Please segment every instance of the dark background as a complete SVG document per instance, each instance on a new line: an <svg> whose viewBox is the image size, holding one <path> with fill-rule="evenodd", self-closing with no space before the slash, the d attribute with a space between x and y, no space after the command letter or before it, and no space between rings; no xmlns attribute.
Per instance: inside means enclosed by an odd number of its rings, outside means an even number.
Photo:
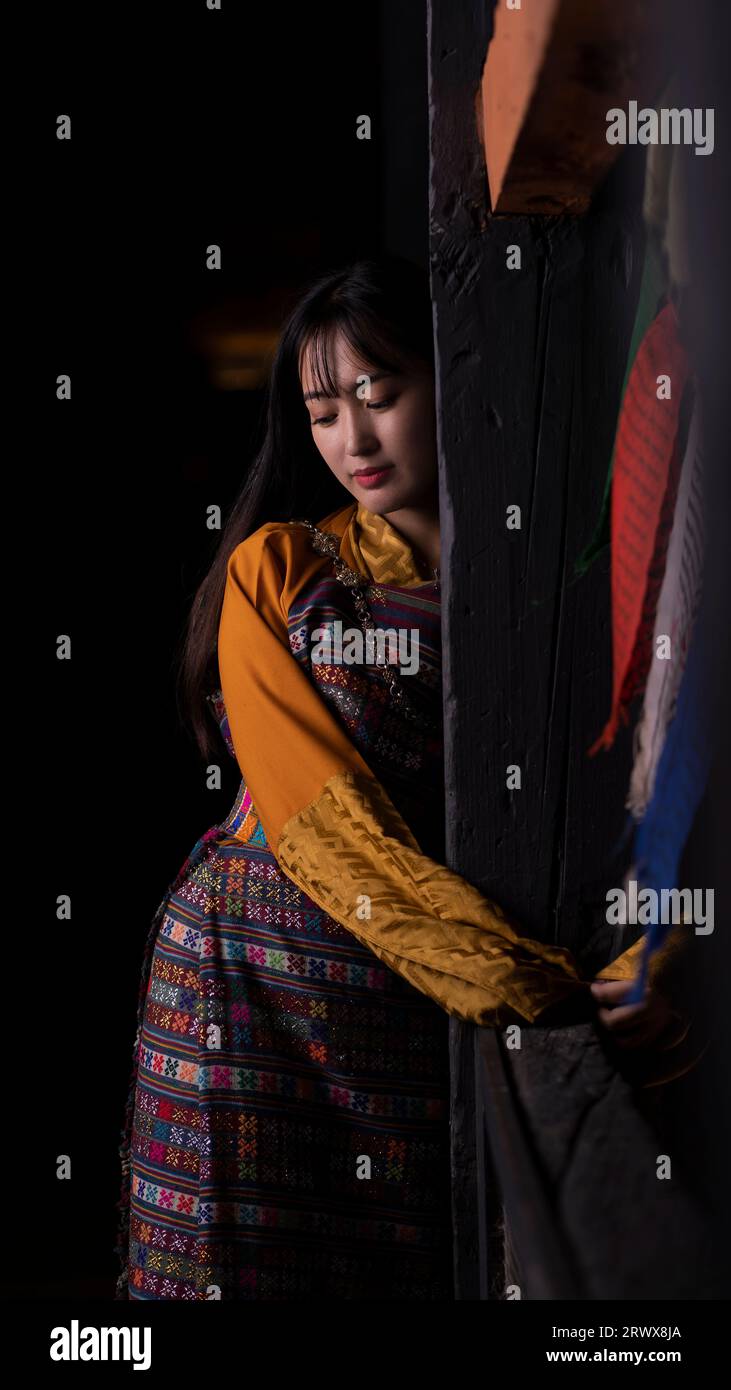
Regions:
<svg viewBox="0 0 731 1390"><path fill-rule="evenodd" d="M12 974L21 1017L14 1056L23 1076L8 1199L20 1176L25 1197L11 1206L13 1261L5 1286L10 1293L111 1295L118 1270L113 1252L120 1181L117 1152L131 1065L142 952L150 921L168 885L201 834L227 814L238 784L232 763L222 792L207 791L202 764L175 711L173 654L192 599L221 534L206 529L206 507L217 502L225 515L259 443L265 358L243 359L233 335L259 328L272 343L290 302L320 272L384 248L426 264L428 253L426 19L424 0L389 0L379 5L256 6L225 0L222 12L210 12L197 4L88 10L75 4L45 18L18 57L26 74L27 180L21 213L32 251L21 267L35 387L27 406L31 457L18 470L34 515L34 541L17 581L33 591L27 615L37 634L25 657L23 723L37 741L46 786L29 788L24 818L38 833L23 871L34 912L24 936L21 972ZM56 376L71 373L71 402L55 401ZM56 922L56 894L71 894L71 921ZM372 119L372 141L356 140L356 118L366 112ZM223 270L205 269L205 247L221 245ZM72 1181L55 1178L57 1154L71 1155ZM56 638L71 635L72 662L56 661ZM56 140L56 118L72 117L72 141ZM40 494L34 471L36 448L43 462ZM224 372L239 389L221 387Z"/></svg>
<svg viewBox="0 0 731 1390"><path fill-rule="evenodd" d="M23 426L10 463L21 509L7 517L21 550L5 599L13 634L8 769L13 816L6 852L6 991L10 998L4 1195L10 1223L3 1288L10 1296L112 1296L118 1266L113 1251L120 1180L117 1151L129 1081L143 947L155 909L198 837L228 812L238 780L230 764L222 792L206 791L203 765L176 715L173 656L194 592L215 550L218 533L206 530L206 508L217 502L225 515L259 443L267 349L245 337L258 330L272 346L286 310L312 278L357 256L387 249L427 264L429 243L426 0L381 0L367 7L325 0L308 9L224 0L220 14L197 2L142 7L79 6L26 15L27 33L9 58L22 91L10 145L24 141L22 192L8 219L15 249L7 264L21 298L23 326L15 359ZM728 302L728 255L718 237L724 222L709 217L702 227L709 254L706 307ZM708 342L708 371L727 376L727 334L718 311ZM71 373L72 402L55 401L56 376ZM372 118L372 141L355 139L356 118L365 112ZM205 270L205 247L222 246L223 270ZM71 894L71 921L56 921L56 895ZM73 119L71 143L55 139L60 113ZM73 661L56 661L56 640L71 635ZM59 1153L71 1157L72 1181L54 1176ZM705 1115L717 1116L718 1092L714 1079ZM727 16L717 53L729 53ZM717 820L719 854L729 841Z"/></svg>

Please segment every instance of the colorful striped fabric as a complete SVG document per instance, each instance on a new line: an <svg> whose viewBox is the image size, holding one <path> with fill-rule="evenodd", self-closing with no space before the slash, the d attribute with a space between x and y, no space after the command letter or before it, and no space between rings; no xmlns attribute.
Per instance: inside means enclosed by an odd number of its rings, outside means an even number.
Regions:
<svg viewBox="0 0 731 1390"><path fill-rule="evenodd" d="M612 488L611 565L613 664L612 708L605 728L588 751L592 756L601 748L610 749L620 724L628 720L628 706L641 688L649 668L655 612L664 570L681 464L677 442L679 411L689 370L688 358L680 338L675 306L670 302L659 314L644 337L632 367L618 425Z"/></svg>
<svg viewBox="0 0 731 1390"><path fill-rule="evenodd" d="M244 782L226 819L201 837L166 894L152 923L141 984L138 1041L121 1154L124 1176L120 1213L118 1297L140 1300L452 1299L451 1204L448 1129L448 1015L387 966L285 876L270 848ZM439 593L431 583L405 589L382 585L370 592L373 617L383 627L407 626L419 630L420 670L408 679L424 718L409 722L392 707L382 677L372 667L310 664L311 633L323 625L357 626L351 598L327 571L299 596L288 617L291 649L428 851L443 857L443 782L441 726ZM231 752L222 704L217 711Z"/></svg>
<svg viewBox="0 0 731 1390"><path fill-rule="evenodd" d="M709 720L711 706L709 614L702 591L674 715L670 724L659 761L652 798L644 817L637 828L633 853L637 880L643 889L652 889L659 895L662 890L677 887L682 854L707 784L711 763L711 748ZM651 961L662 947L671 929L670 924L655 920L643 938L643 952L638 975L624 1002L635 1003L643 998Z"/></svg>
<svg viewBox="0 0 731 1390"><path fill-rule="evenodd" d="M674 714L702 586L704 542L703 492L703 454L699 396L696 392L692 401L692 415L685 445L681 476L662 586L658 600L652 644L653 658L644 694L642 714L634 733L634 757L627 805L636 821L641 820L652 797L658 764L670 722ZM663 642L670 642L669 653L662 650Z"/></svg>
<svg viewBox="0 0 731 1390"><path fill-rule="evenodd" d="M648 329L664 304L665 278L661 258L652 237L647 236L644 263L633 330L626 363L625 374L621 391L618 419L621 419L629 378L639 348ZM616 436L605 482L599 517L592 538L575 565L575 576L583 576L603 550L610 544L611 536L610 524L612 481L616 458Z"/></svg>

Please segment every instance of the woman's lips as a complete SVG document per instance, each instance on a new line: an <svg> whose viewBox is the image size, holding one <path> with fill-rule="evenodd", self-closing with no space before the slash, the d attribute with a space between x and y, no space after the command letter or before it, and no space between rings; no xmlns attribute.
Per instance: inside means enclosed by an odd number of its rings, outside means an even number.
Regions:
<svg viewBox="0 0 731 1390"><path fill-rule="evenodd" d="M393 470L393 465L388 465L382 468L370 470L358 471L353 476L361 486L368 488L374 488L379 486L383 483Z"/></svg>

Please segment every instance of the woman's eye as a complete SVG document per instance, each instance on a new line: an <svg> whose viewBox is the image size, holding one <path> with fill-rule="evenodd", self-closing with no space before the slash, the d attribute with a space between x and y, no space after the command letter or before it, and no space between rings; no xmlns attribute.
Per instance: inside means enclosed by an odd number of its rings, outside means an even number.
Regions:
<svg viewBox="0 0 731 1390"><path fill-rule="evenodd" d="M395 395L376 402L367 402L367 409L378 410L383 409L391 405L397 399ZM311 421L313 425L329 426L337 417L333 414L322 417L317 417Z"/></svg>

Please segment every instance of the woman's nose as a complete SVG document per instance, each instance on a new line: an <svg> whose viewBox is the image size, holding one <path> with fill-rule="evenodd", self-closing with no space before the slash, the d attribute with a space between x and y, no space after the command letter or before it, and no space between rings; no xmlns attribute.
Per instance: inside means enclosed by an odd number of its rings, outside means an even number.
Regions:
<svg viewBox="0 0 731 1390"><path fill-rule="evenodd" d="M365 415L361 415L349 418L346 434L346 451L349 456L356 457L362 455L368 455L378 448L378 441L373 429L371 420Z"/></svg>

